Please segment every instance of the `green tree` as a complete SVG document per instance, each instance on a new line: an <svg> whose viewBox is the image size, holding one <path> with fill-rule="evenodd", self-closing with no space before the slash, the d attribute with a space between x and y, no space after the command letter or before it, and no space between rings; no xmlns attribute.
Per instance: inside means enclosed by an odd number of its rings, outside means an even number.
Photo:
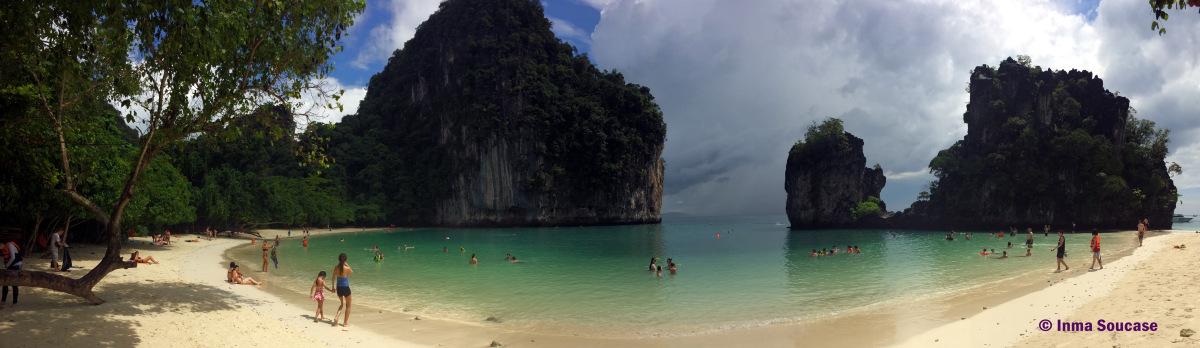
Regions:
<svg viewBox="0 0 1200 348"><path fill-rule="evenodd" d="M851 211L851 218L855 221L865 218L878 216L883 213L879 205L881 201L878 197L870 196L867 201L861 202Z"/></svg>
<svg viewBox="0 0 1200 348"><path fill-rule="evenodd" d="M73 294L98 304L103 302L91 289L112 270L135 267L135 262L121 261L119 236L121 221L155 156L169 145L194 135L219 131L238 120L251 117L265 100L293 106L303 93L329 97L331 93L315 83L332 69L329 59L338 49L341 36L365 6L364 0L351 0L195 2L191 1L125 2L59 0L19 2L3 6L0 15L6 30L0 42L0 76L18 77L4 82L1 92L18 103L32 105L35 115L30 127L54 129L61 161L52 180L58 190L104 224L108 246L103 261L81 278L75 279L43 272L0 270L0 285L34 286ZM131 112L126 118L143 122L143 133L117 196L110 204L81 193L71 161L76 156L68 150L67 131L83 120L87 100L114 100L140 115L140 119Z"/></svg>
<svg viewBox="0 0 1200 348"><path fill-rule="evenodd" d="M1160 35L1167 33L1165 27L1159 23L1159 20L1166 21L1169 17L1167 10L1177 9L1178 10L1182 10L1188 7L1200 7L1200 0L1149 0L1150 7L1155 15L1155 19L1152 23L1151 30L1157 30Z"/></svg>
<svg viewBox="0 0 1200 348"><path fill-rule="evenodd" d="M814 121L808 128L803 139L794 144L790 151L811 163L827 156L839 156L851 150L849 140L844 130L843 121L837 118L828 118L820 123Z"/></svg>

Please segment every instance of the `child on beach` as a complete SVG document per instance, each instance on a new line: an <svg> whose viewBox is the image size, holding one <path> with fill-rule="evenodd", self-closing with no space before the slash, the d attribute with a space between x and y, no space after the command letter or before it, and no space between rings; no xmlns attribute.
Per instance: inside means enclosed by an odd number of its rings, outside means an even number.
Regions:
<svg viewBox="0 0 1200 348"><path fill-rule="evenodd" d="M326 319L323 314L323 304L325 300L324 293L325 290L334 291L332 287L327 286L325 281L326 271L320 271L313 285L310 289L310 299L318 301L318 306L314 316L314 322L319 322L320 319Z"/></svg>

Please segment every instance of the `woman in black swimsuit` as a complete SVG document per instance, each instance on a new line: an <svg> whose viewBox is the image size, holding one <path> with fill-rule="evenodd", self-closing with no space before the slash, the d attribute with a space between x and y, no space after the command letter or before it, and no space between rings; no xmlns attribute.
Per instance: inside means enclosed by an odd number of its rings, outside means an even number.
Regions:
<svg viewBox="0 0 1200 348"><path fill-rule="evenodd" d="M1065 239L1063 236L1062 230L1058 232L1059 240L1058 245L1054 248L1051 249L1051 251L1057 250L1057 257L1056 272L1061 270L1065 266L1065 270L1069 270L1069 268L1063 259L1065 255Z"/></svg>

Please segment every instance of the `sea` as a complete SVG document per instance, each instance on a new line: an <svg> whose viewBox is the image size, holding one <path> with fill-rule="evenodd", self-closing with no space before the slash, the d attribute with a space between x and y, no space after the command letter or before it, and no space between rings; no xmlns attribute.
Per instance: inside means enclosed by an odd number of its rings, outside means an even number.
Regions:
<svg viewBox="0 0 1200 348"><path fill-rule="evenodd" d="M998 231L959 231L952 242L944 239L949 231L866 229L832 230L789 230L786 216L752 216L744 217L669 217L660 224L586 227L572 226L528 228L397 228L385 231L345 233L309 237L309 247L302 247L297 230L277 248L278 266L261 275L261 250L257 245L234 248L229 254L249 276L268 282L267 287L282 287L306 294L320 270L327 272L330 285L339 253L345 253L355 273L350 279L355 304L430 317L510 329L596 337L643 337L714 332L731 329L812 320L888 304L956 293L999 284L1034 273L1048 273L1054 270L1056 233L1043 234L1041 226L1025 226L1035 228L1033 254L1026 258L1025 233L997 238ZM1088 247L1090 233L1067 231L1067 258L1073 268L1092 261ZM1138 243L1130 234L1100 234L1105 256L1130 250ZM812 251L842 249L834 255L811 257ZM661 274L647 270L653 257L664 270ZM679 269L674 274L666 270L666 259L671 257ZM382 261L374 261L375 248L384 255ZM845 253L847 246L857 247L860 253ZM470 255L476 255L479 264L469 264ZM520 262L505 260L509 253Z"/></svg>

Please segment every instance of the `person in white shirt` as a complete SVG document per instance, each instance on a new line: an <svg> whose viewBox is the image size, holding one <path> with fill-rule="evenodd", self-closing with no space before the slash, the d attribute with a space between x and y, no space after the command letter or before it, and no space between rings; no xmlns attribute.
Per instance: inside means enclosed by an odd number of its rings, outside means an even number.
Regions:
<svg viewBox="0 0 1200 348"><path fill-rule="evenodd" d="M59 230L52 234L51 241L51 246L50 250L52 254L52 259L51 268L55 271L59 271L59 247L70 247L62 241L62 237L64 233L64 230Z"/></svg>

